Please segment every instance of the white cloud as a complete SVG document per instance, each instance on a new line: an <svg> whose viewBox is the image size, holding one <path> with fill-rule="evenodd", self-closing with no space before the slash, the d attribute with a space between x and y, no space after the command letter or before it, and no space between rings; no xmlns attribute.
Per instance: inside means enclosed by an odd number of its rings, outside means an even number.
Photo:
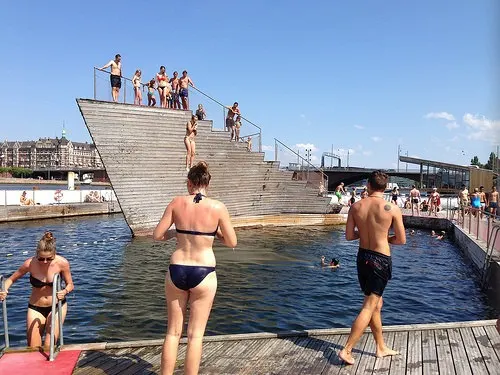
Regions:
<svg viewBox="0 0 500 375"><path fill-rule="evenodd" d="M379 142L383 139L382 138L378 136L375 136L371 137L372 141L375 142Z"/></svg>
<svg viewBox="0 0 500 375"><path fill-rule="evenodd" d="M500 142L500 120L491 120L482 115L466 113L463 117L464 123L468 126L471 131L468 137L470 139L486 141L489 141L494 144Z"/></svg>
<svg viewBox="0 0 500 375"><path fill-rule="evenodd" d="M454 122L451 122L445 125L449 130L455 129L460 127L460 126L457 122L453 121Z"/></svg>
<svg viewBox="0 0 500 375"><path fill-rule="evenodd" d="M310 143L304 144L300 143L295 145L295 148L306 150L307 149L311 150L311 152L316 152L318 149L315 145Z"/></svg>
<svg viewBox="0 0 500 375"><path fill-rule="evenodd" d="M365 127L364 126L355 124L354 127L355 128L361 130L365 129Z"/></svg>
<svg viewBox="0 0 500 375"><path fill-rule="evenodd" d="M454 121L455 119L453 115L449 113L445 112L430 112L424 116L424 118L429 119L444 119L450 121Z"/></svg>
<svg viewBox="0 0 500 375"><path fill-rule="evenodd" d="M262 145L262 151L274 151L274 147L269 145Z"/></svg>
<svg viewBox="0 0 500 375"><path fill-rule="evenodd" d="M365 156L370 156L372 155L372 151L364 151L361 153Z"/></svg>

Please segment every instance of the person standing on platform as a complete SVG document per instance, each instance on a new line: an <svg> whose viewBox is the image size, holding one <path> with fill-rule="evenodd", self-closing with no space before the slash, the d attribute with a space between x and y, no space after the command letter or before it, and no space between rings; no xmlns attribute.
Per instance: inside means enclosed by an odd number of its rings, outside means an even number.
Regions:
<svg viewBox="0 0 500 375"><path fill-rule="evenodd" d="M420 207L419 205L421 196L420 192L416 187L415 185L412 185L412 189L410 192L410 199L412 212L412 216L414 216L414 207L416 207L417 215L418 216L420 216Z"/></svg>
<svg viewBox="0 0 500 375"><path fill-rule="evenodd" d="M0 302L5 299L12 284L27 273L30 273L30 282L32 289L28 304L27 319L27 342L29 347L38 347L43 345L47 348L50 344L50 334L52 314L52 296L54 275L59 272L65 283L65 287L61 291L57 292L57 299L62 301L62 319L64 323L67 312L66 296L74 289L69 262L63 257L56 254L56 240L51 232L46 232L39 241L37 246L36 255L26 260L17 271L12 274L5 282L5 290L0 292ZM56 341L59 334L59 327L57 318L56 317L55 336ZM45 331L45 338L42 336Z"/></svg>
<svg viewBox="0 0 500 375"><path fill-rule="evenodd" d="M429 211L428 215L430 216L433 211L436 217L437 217L438 210L440 206L441 202L440 201L440 195L437 191L437 187L434 187L433 190L428 199Z"/></svg>
<svg viewBox="0 0 500 375"><path fill-rule="evenodd" d="M186 128L186 134L184 140L185 145L187 154L186 155L186 171L189 171L194 162L195 154L195 137L197 134L197 117L193 114L191 120L187 123Z"/></svg>
<svg viewBox="0 0 500 375"><path fill-rule="evenodd" d="M172 89L171 96L172 94L172 108L175 109L180 109L181 105L179 97L179 90L180 84L177 71L173 71L173 76L170 80L170 84Z"/></svg>
<svg viewBox="0 0 500 375"><path fill-rule="evenodd" d="M237 115L237 116L241 116L241 112L240 111L238 102L234 102L233 106L231 107L227 106L226 108L228 111L227 115L225 120L226 130L231 132L231 137L230 141L232 141L234 132L234 116Z"/></svg>
<svg viewBox="0 0 500 375"><path fill-rule="evenodd" d="M99 70L104 70L111 66L110 82L111 84L113 101L118 102L120 87L121 89L122 66L121 62L121 58L120 54L116 54L114 60L112 60L107 64Z"/></svg>
<svg viewBox="0 0 500 375"><path fill-rule="evenodd" d="M495 221L495 217L498 213L499 194L497 190L496 186L492 186L492 190L489 194L488 200L489 204L489 210L493 217L493 221Z"/></svg>
<svg viewBox="0 0 500 375"><path fill-rule="evenodd" d="M211 177L206 162L199 162L189 170L187 182L188 195L174 197L167 207L153 234L155 240L167 240L174 237L177 239L176 250L172 253L165 282L165 288L168 314L167 331L163 347L161 362L161 375L170 375L174 373L179 342L182 334L188 303L190 315L187 326L187 345L184 366L184 374L198 374L202 353L203 338L217 288L216 261L212 247L216 236L227 246L234 248L237 244L237 238L226 206L222 203L206 196ZM176 230L169 230L174 223Z"/></svg>
<svg viewBox="0 0 500 375"><path fill-rule="evenodd" d="M390 245L404 245L406 241L406 236L400 209L385 200L384 194L389 176L381 171L373 171L368 180L368 198L361 200L351 207L348 213L345 236L348 241L359 240L359 250L357 256L357 262L358 278L361 289L365 295L363 305L359 314L353 323L348 340L344 348L340 351L339 356L345 363L352 365L355 361L352 355L352 350L369 324L376 343L376 358L398 354L398 352L391 349L386 346L383 338L382 329L381 311L383 304L383 293L387 283L392 278L392 263ZM395 235L389 235L389 230L392 226Z"/></svg>
<svg viewBox="0 0 500 375"><path fill-rule="evenodd" d="M134 88L134 104L137 105L142 105L142 92L141 90L143 85L141 81L141 70L137 69L132 79L132 83Z"/></svg>
<svg viewBox="0 0 500 375"><path fill-rule="evenodd" d="M189 99L188 97L189 93L188 89L189 85L193 86L194 88L194 84L190 77L189 78L188 73L185 69L182 73L182 77L179 80L180 87L179 94L180 97L182 102L182 106L184 110L189 110Z"/></svg>
<svg viewBox="0 0 500 375"><path fill-rule="evenodd" d="M160 66L160 71L156 74L157 88L159 94L160 100L160 107L164 108L168 108L167 98L169 95L171 87L169 81L168 77L166 74L166 70L165 66Z"/></svg>
<svg viewBox="0 0 500 375"><path fill-rule="evenodd" d="M398 201L399 192L398 187L394 187L392 191L392 194L391 199L393 203L397 206L398 205L397 201Z"/></svg>

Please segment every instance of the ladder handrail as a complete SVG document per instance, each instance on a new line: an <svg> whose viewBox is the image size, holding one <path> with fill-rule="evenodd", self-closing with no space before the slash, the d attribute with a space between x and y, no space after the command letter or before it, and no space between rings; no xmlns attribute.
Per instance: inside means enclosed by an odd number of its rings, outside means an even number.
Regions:
<svg viewBox="0 0 500 375"><path fill-rule="evenodd" d="M2 302L3 320L4 328L5 346L0 352L0 357L6 349L10 347L9 335L8 330L7 308L6 301L6 297ZM0 275L0 287L3 292L5 289L5 279L3 275Z"/></svg>
<svg viewBox="0 0 500 375"><path fill-rule="evenodd" d="M50 338L49 361L54 361L55 357L57 356L57 352L55 352L56 347L55 338L55 328L56 312L58 316L59 334L59 347L64 344L63 335L62 310L62 305L61 301L57 299L57 292L62 290L61 277L59 273L55 273L53 280L52 301L51 323ZM56 309L56 304L57 306L57 312Z"/></svg>
<svg viewBox="0 0 500 375"><path fill-rule="evenodd" d="M496 241L500 232L500 224L494 224L488 234L487 244L484 265L483 263L482 284L483 289L486 285L488 277L489 266L493 256L493 252L495 249ZM488 224L490 224L489 221L488 219Z"/></svg>

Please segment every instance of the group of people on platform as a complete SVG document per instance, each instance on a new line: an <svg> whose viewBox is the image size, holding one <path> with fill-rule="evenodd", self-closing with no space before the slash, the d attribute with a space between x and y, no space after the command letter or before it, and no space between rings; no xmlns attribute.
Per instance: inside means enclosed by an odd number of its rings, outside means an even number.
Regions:
<svg viewBox="0 0 500 375"><path fill-rule="evenodd" d="M140 69L137 69L131 81L134 89L134 104L138 105L142 105L142 91L147 88L147 92L148 106L156 106L156 92L158 92L160 103L160 107L167 108L189 110L189 86L196 87L185 69L180 78L178 72L174 70L172 78L168 77L165 66L161 65L155 77L150 80L145 84L142 80L142 73ZM117 53L116 57L98 70L104 70L110 67L110 82L112 90L113 101L118 103L119 94L122 83L122 63L121 55Z"/></svg>
<svg viewBox="0 0 500 375"><path fill-rule="evenodd" d="M185 373L198 374L202 353L202 341L217 289L216 261L212 247L216 238L231 249L237 246L237 237L228 211L223 202L207 197L211 177L207 163L200 161L189 169L186 187L188 194L175 197L168 205L153 233L153 238L162 242L176 237L176 249L171 255L165 282L165 293L167 304L167 329L162 351L161 364L161 375L173 374L175 369L179 343L184 327L188 305L190 317L187 326L187 345L184 365ZM369 325L374 336L376 357L397 355L397 351L387 347L383 337L381 312L383 304L383 292L392 275L392 262L390 245L405 245L406 237L401 210L395 205L385 200L384 196L388 175L380 171L374 171L368 179L367 196L351 205L347 219L345 236L348 241L359 240L359 248L356 261L359 284L364 296L363 306L352 325L348 340L338 355L346 364L354 364L353 349ZM38 242L35 255L25 260L21 267L5 281L5 289L0 292L0 301L6 298L13 283L29 272L32 289L28 304L27 325L28 346L36 347L49 344L49 335L51 320L52 294L54 275L60 273L66 286L57 292L57 299L63 303L61 315L57 319L65 319L68 307L66 296L74 290L69 261L56 253L56 240L51 232L46 232ZM337 268L340 264L336 258L327 264L324 255L321 260L321 267ZM497 328L500 333L500 318L497 322ZM57 339L58 329L56 323L55 331Z"/></svg>

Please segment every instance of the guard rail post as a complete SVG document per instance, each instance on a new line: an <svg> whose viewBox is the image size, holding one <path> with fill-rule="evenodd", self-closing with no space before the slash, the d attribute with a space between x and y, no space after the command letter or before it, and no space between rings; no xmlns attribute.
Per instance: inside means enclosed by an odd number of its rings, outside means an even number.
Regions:
<svg viewBox="0 0 500 375"><path fill-rule="evenodd" d="M52 302L52 311L50 337L49 361L54 361L55 357L57 356L57 352L55 350L56 343L55 342L55 335L56 313L57 315L58 324L59 330L59 346L63 346L63 334L62 311L62 305L61 301L57 299L57 294L61 289L61 277L58 273L54 275L53 281ZM57 311L55 310L57 305Z"/></svg>
<svg viewBox="0 0 500 375"><path fill-rule="evenodd" d="M94 84L93 88L94 100L96 100L96 69L98 68L94 67L94 69L93 73L94 77L93 76L94 83L92 84Z"/></svg>

